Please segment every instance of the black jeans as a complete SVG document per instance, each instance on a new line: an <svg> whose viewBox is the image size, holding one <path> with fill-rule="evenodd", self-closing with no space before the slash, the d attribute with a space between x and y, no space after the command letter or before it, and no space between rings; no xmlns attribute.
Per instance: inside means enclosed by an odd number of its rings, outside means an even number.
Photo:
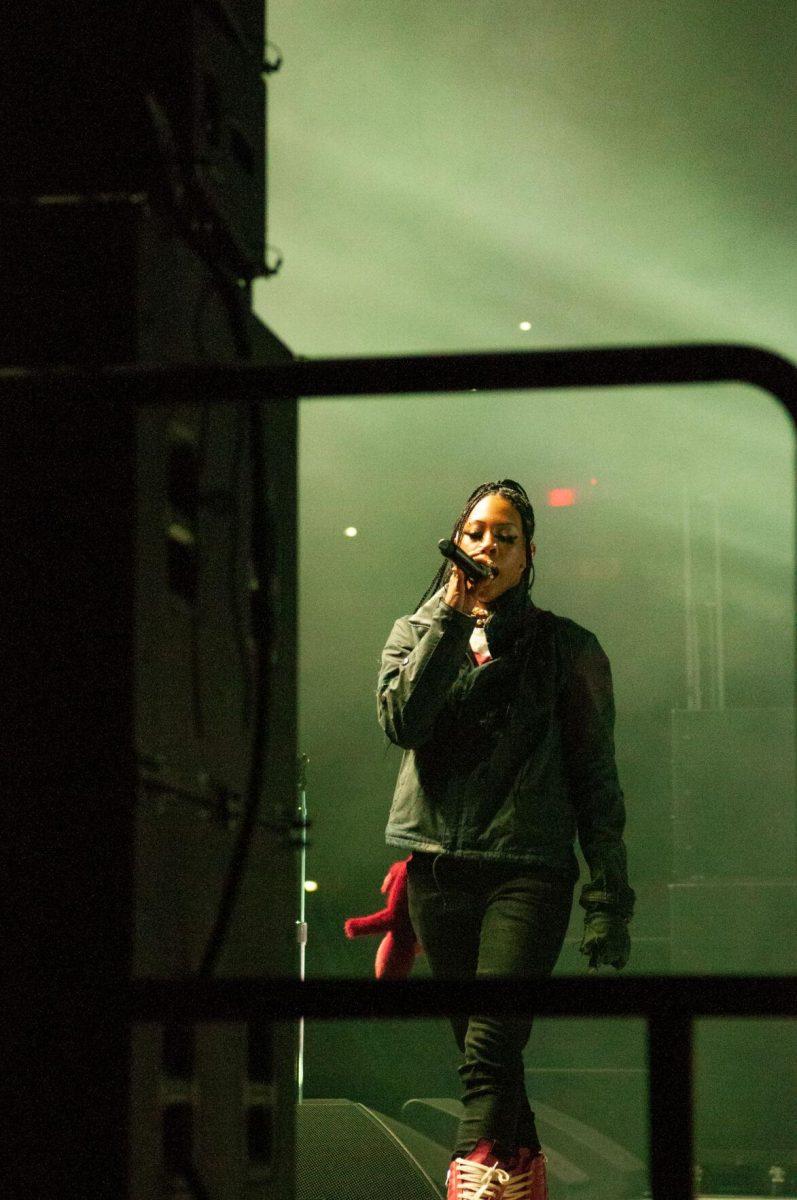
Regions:
<svg viewBox="0 0 797 1200"><path fill-rule="evenodd" d="M564 940L572 905L573 883L547 868L458 858L451 856L413 853L408 866L409 905L412 922L436 978L465 980L478 976L544 977L551 974ZM452 1157L467 1155L483 1137L496 1142L496 1155L507 1159L522 1145L538 1151L540 1145L526 1092L522 1053L531 1032L532 1016L525 1011L515 1016L452 1016L451 1023L464 1060L459 1070L463 1085L464 1112ZM529 984L529 1004L533 1007L534 986Z"/></svg>

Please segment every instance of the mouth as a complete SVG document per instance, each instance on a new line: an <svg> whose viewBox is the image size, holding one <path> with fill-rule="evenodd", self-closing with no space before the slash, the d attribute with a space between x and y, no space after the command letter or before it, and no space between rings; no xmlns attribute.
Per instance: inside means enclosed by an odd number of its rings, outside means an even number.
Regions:
<svg viewBox="0 0 797 1200"><path fill-rule="evenodd" d="M489 569L492 578L496 578L500 573L498 568L493 565L490 561L478 558L474 560L477 561L482 565Z"/></svg>

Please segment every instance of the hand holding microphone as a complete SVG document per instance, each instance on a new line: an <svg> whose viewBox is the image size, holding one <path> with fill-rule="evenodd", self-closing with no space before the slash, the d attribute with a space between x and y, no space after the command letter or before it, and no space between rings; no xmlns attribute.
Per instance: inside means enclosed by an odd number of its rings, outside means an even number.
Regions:
<svg viewBox="0 0 797 1200"><path fill-rule="evenodd" d="M453 563L454 569L451 574L444 598L446 604L471 616L479 603L476 593L479 586L495 577L498 573L495 569L473 558L449 539L441 539L438 543L439 552Z"/></svg>
<svg viewBox="0 0 797 1200"><path fill-rule="evenodd" d="M449 539L442 539L437 543L440 553L460 568L468 579L475 584L494 577L497 573L494 568L486 565L473 558L465 552L455 543Z"/></svg>

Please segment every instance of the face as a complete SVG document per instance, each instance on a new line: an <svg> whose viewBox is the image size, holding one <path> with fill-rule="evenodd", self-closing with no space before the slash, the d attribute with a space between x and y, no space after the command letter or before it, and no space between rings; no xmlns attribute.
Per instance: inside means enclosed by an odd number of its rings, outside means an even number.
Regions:
<svg viewBox="0 0 797 1200"><path fill-rule="evenodd" d="M473 508L467 518L457 542L470 556L496 569L496 577L480 585L477 594L482 603L488 604L519 582L527 563L527 557L521 517L514 505L501 494L489 494L481 499ZM533 543L530 553L534 552Z"/></svg>

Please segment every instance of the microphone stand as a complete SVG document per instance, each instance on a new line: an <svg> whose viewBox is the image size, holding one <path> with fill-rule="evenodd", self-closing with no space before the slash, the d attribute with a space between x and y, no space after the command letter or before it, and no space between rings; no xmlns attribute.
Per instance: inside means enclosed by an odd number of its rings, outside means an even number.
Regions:
<svg viewBox="0 0 797 1200"><path fill-rule="evenodd" d="M296 924L296 936L299 949L299 981L305 981L306 948L308 936L308 927L306 919L306 870L308 818L307 813L306 786L306 773L309 760L307 755L302 754L297 759L297 797L298 801L294 826L298 833L297 843L299 847L299 914ZM297 1047L296 1082L298 1104L303 1101L304 1076L305 1022L303 1014L299 1019Z"/></svg>

